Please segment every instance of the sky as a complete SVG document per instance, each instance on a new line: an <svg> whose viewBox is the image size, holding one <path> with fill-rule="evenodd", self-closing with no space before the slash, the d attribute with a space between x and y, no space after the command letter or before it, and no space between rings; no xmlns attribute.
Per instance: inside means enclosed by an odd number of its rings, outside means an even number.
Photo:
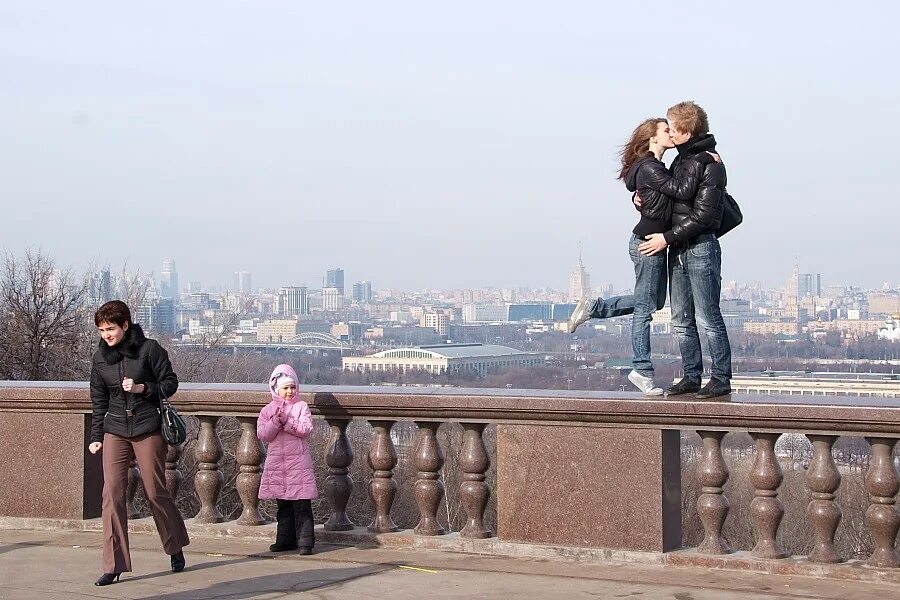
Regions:
<svg viewBox="0 0 900 600"><path fill-rule="evenodd" d="M900 78L896 76L898 4L886 2L631 2L612 7L600 2L335 2L192 0L178 2L6 1L0 4L0 247L11 253L39 247L67 267L107 264L159 272L163 258L175 258L181 283L230 284L235 270L251 270L254 286L320 285L327 268L344 267L347 283L370 279L376 289L566 287L580 247L593 282L630 288L634 277L626 246L637 215L617 174L617 151L637 124L681 100L693 99L706 108L729 175L729 189L746 215L743 226L723 238L723 279L774 285L786 281L796 260L804 272L822 272L823 284L900 285L896 177L900 164L892 143L900 138Z"/></svg>

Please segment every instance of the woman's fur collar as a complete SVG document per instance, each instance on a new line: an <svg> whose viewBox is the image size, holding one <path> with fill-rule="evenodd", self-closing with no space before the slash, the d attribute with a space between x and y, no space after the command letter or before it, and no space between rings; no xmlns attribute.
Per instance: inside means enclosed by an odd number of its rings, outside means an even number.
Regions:
<svg viewBox="0 0 900 600"><path fill-rule="evenodd" d="M108 364L115 364L121 361L124 355L134 360L138 357L140 348L147 339L140 325L132 323L119 343L112 347L107 344L105 340L100 339L99 348L105 360Z"/></svg>

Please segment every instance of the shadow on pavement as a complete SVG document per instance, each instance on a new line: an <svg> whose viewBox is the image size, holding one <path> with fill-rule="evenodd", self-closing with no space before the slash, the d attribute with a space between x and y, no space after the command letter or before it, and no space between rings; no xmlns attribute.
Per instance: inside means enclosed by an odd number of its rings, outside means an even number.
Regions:
<svg viewBox="0 0 900 600"><path fill-rule="evenodd" d="M351 581L392 570L397 567L390 565L363 565L359 567L314 569L298 572L290 572L245 578L237 578L216 583L201 589L193 589L152 596L155 600L200 600L218 598L227 598L231 600L238 600L257 597L262 594L309 591L327 587L338 586ZM210 563L210 566L217 566L224 563ZM241 561L225 561L227 563Z"/></svg>
<svg viewBox="0 0 900 600"><path fill-rule="evenodd" d="M212 560L196 563L191 563L191 554L186 553L187 565L185 572L190 571L192 572L207 569L225 567L241 563L269 560L269 557L255 556L249 556L218 561ZM168 570L144 575L131 576L128 573L123 576L132 581L145 580L172 575L171 571ZM199 556L195 553L194 556Z"/></svg>
<svg viewBox="0 0 900 600"><path fill-rule="evenodd" d="M39 547L44 546L49 544L49 542L21 542L17 543L9 544L0 546L0 554L3 554L17 550L33 547Z"/></svg>

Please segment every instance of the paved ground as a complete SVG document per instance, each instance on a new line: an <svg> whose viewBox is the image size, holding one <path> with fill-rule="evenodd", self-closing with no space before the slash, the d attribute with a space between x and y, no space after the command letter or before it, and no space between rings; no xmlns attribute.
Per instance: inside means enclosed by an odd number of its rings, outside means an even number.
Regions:
<svg viewBox="0 0 900 600"><path fill-rule="evenodd" d="M729 600L793 599L846 600L900 598L900 586L768 575L706 569L626 565L601 565L559 561L541 561L477 556L442 552L320 546L314 556L274 555L264 551L268 544L255 540L196 539L186 550L187 571L172 575L156 535L132 534L132 555L136 572L123 575L123 582L102 588L92 585L99 573L99 535L95 533L36 530L0 530L0 598L7 600L45 600L115 598L173 600L224 598L237 600L307 598L335 599L480 598L493 599L586 598L642 600Z"/></svg>

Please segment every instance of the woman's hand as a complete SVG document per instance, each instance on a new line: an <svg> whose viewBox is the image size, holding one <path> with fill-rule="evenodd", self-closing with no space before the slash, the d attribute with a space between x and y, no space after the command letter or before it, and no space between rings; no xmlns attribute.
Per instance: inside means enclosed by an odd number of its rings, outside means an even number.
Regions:
<svg viewBox="0 0 900 600"><path fill-rule="evenodd" d="M646 237L647 241L640 244L639 249L640 254L647 256L653 255L665 250L668 245L662 233L654 233Z"/></svg>
<svg viewBox="0 0 900 600"><path fill-rule="evenodd" d="M102 443L100 442L93 442L89 444L88 449L92 454L96 454L102 450Z"/></svg>
<svg viewBox="0 0 900 600"><path fill-rule="evenodd" d="M147 389L145 384L135 384L132 378L124 378L122 383L122 387L124 391L140 395L144 393Z"/></svg>
<svg viewBox="0 0 900 600"><path fill-rule="evenodd" d="M715 162L720 163L722 162L720 155L716 153L707 151L708 154L713 158Z"/></svg>

